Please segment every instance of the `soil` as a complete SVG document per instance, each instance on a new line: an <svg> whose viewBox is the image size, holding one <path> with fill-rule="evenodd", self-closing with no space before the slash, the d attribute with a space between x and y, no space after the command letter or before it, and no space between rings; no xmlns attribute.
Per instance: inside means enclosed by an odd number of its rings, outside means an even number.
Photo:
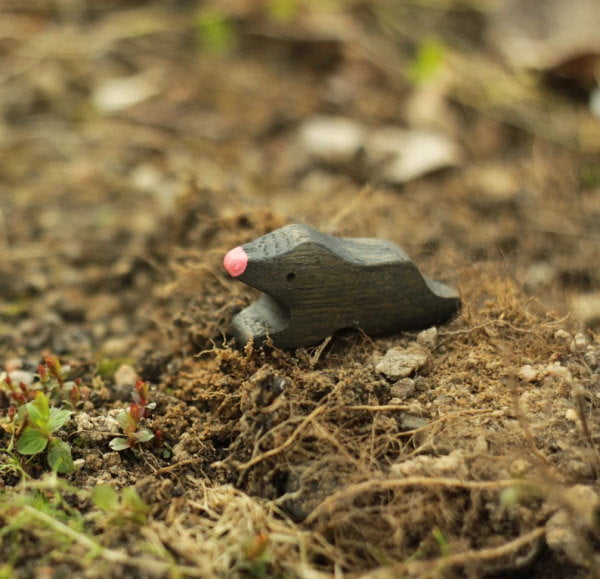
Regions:
<svg viewBox="0 0 600 579"><path fill-rule="evenodd" d="M598 142L584 137L600 130L585 104L538 82L513 102L494 84L475 91L468 58L502 72L523 93L521 72L508 71L486 43L487 8L476 3L332 2L326 11L306 2L252 2L37 1L26 4L9 0L1 7L0 34L0 359L6 367L33 373L45 356L55 356L92 392L57 436L71 445L76 471L53 478L42 454L30 458L10 451L9 399L1 397L0 466L0 576L13 577L401 577L585 577L600 573L599 419L600 389L600 164ZM225 335L232 317L259 294L226 275L221 262L227 250L294 221L337 235L390 239L403 247L424 274L458 288L463 306L456 319L429 332L406 332L381 339L346 330L308 349L236 348ZM379 166L360 155L326 162L307 153L298 135L304 121L324 115L344 117L365 126L442 129L462 151L460 162L400 184L383 179ZM154 407L143 420L155 438L118 453L108 445L119 429L108 418L129 407L135 377L148 382ZM132 486L148 508L141 520L101 518L89 492L108 483L119 491ZM440 82L418 85L407 74L420 41L433 36L444 41L446 66ZM405 377L386 375L377 364L390 349L425 352L427 360ZM114 94L114 79L135 79Z"/></svg>

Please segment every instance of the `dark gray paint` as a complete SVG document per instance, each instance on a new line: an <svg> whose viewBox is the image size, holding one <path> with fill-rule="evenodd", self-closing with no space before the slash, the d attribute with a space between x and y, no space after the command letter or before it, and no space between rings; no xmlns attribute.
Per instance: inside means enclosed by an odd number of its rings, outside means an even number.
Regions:
<svg viewBox="0 0 600 579"><path fill-rule="evenodd" d="M288 349L316 344L339 329L358 328L373 336L390 334L403 330L418 329L447 321L460 308L460 299L452 288L423 276L400 247L389 241L365 238L337 238L323 234L306 225L294 224L276 230L242 246L248 256L247 268L237 279L266 293L259 300L236 315L232 322L230 333L241 347L251 340L259 345L269 336L276 347Z"/></svg>

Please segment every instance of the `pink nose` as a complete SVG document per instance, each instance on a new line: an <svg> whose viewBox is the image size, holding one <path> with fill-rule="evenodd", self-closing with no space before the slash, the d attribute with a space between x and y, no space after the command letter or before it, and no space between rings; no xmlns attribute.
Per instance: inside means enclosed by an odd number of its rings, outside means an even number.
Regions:
<svg viewBox="0 0 600 579"><path fill-rule="evenodd" d="M244 249L240 245L227 253L224 258L223 264L228 273L233 277L236 277L244 273L246 269L248 261L248 257Z"/></svg>

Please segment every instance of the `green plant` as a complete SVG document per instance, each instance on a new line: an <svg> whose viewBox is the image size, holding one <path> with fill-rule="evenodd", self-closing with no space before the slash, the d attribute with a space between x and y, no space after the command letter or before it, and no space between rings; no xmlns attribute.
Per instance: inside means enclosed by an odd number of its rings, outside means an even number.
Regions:
<svg viewBox="0 0 600 579"><path fill-rule="evenodd" d="M96 372L98 376L105 380L111 380L120 366L124 364L133 365L135 361L130 358L124 357L117 357L115 358L103 358L97 363Z"/></svg>
<svg viewBox="0 0 600 579"><path fill-rule="evenodd" d="M580 176L581 182L584 187L591 188L595 188L600 186L600 164L596 163L587 163L582 166L580 170Z"/></svg>
<svg viewBox="0 0 600 579"><path fill-rule="evenodd" d="M11 439L2 462L5 467L14 469L14 460L10 461L8 457L15 457L12 453L16 440L16 449L20 455L31 456L47 451L47 462L51 469L60 473L68 473L74 470L70 447L67 442L55 437L55 433L64 426L73 411L59 407L65 404L74 409L89 395L89 389L81 386L79 380L66 380L70 370L68 366L63 367L57 358L47 356L38 367L38 372L30 383L21 382L15 383L8 372L4 372L0 379L0 391L8 398L9 404L7 415L0 425L11 434ZM21 467L18 472L24 473Z"/></svg>
<svg viewBox="0 0 600 579"><path fill-rule="evenodd" d="M415 85L421 85L436 77L442 69L444 62L446 49L442 43L435 39L425 39L417 48L416 53L413 59L409 64L407 72L408 79Z"/></svg>
<svg viewBox="0 0 600 579"><path fill-rule="evenodd" d="M0 566L0 579L17 577L17 564L22 564L24 555L31 555L32 537L38 540L37 560L32 564L64 560L64 554L81 561L85 569L90 569L89 564L96 559L101 559L110 565L125 565L129 568L143 570L146 574L172 577L197 576L200 569L177 565L163 543L153 541L146 550L155 556L149 559L146 555L133 557L119 549L112 549L104 544L114 540L113 528L130 524L126 532L135 532L131 524L142 525L147 522L149 508L132 487L119 492L109 487L98 486L92 492L74 487L53 473L47 473L38 480L27 480L14 487L0 488L0 551L3 556ZM82 514L82 502L92 501L88 513ZM145 543L138 542L139 549L145 549Z"/></svg>
<svg viewBox="0 0 600 579"><path fill-rule="evenodd" d="M29 476L22 466L18 456L8 449L2 448L0 451L0 475L12 474L16 475L25 480L29 478Z"/></svg>
<svg viewBox="0 0 600 579"><path fill-rule="evenodd" d="M300 6L300 0L267 0L266 7L267 13L273 20L285 22L291 21L298 13Z"/></svg>
<svg viewBox="0 0 600 579"><path fill-rule="evenodd" d="M437 526L433 528L432 533L433 536L438 545L442 557L446 557L450 555L450 546L448 541L446 537L440 529Z"/></svg>
<svg viewBox="0 0 600 579"><path fill-rule="evenodd" d="M156 402L149 402L149 383L145 381L138 380L135 385L133 395L132 393L133 401L144 409L143 416L144 417L148 416L149 410L153 410L156 406Z"/></svg>
<svg viewBox="0 0 600 579"><path fill-rule="evenodd" d="M265 531L259 533L253 538L245 544L243 550L244 558L241 565L242 569L248 573L252 577L258 579L262 579L269 576L269 570L271 562L271 557L268 550L269 540L269 536Z"/></svg>
<svg viewBox="0 0 600 579"><path fill-rule="evenodd" d="M128 411L123 411L117 416L117 421L126 438L118 437L112 438L108 445L114 450L119 451L124 450L132 447L140 443L150 441L155 435L149 430L145 428L140 428L140 423L144 415L144 408L134 402L130 406Z"/></svg>
<svg viewBox="0 0 600 579"><path fill-rule="evenodd" d="M144 524L147 520L149 509L148 505L141 499L133 487L128 487L123 489L120 497L115 489L108 485L101 485L94 488L91 494L91 498L94 505L108 515L108 524L113 524L121 526L127 522L132 522L138 524Z"/></svg>
<svg viewBox="0 0 600 579"><path fill-rule="evenodd" d="M15 384L9 374L5 372L0 376L0 392L5 392L13 406L19 407L24 405L35 398L38 392L44 392L54 403L68 403L73 409L86 399L90 393L90 388L82 387L79 379L67 380L70 370L70 366L62 366L57 358L46 356L38 366L34 381L30 385L22 382Z"/></svg>
<svg viewBox="0 0 600 579"><path fill-rule="evenodd" d="M219 9L215 7L203 9L197 16L195 23L197 36L201 47L208 52L215 54L224 54L230 52L234 47L236 43L237 35L232 19Z"/></svg>
<svg viewBox="0 0 600 579"><path fill-rule="evenodd" d="M116 437L109 442L109 446L116 451L124 450L135 446L140 443L146 442L154 438L154 433L148 429L140 427L141 420L148 416L150 410L156 408L156 403L148 401L149 391L149 383L138 379L136 383L133 394L133 401L127 411L122 411L117 417L117 421L122 431L126 438Z"/></svg>
<svg viewBox="0 0 600 579"><path fill-rule="evenodd" d="M20 433L17 445L18 453L25 455L35 455L41 453L48 447L47 461L52 470L61 473L68 473L74 470L70 447L66 442L54 437L54 433L64 425L73 413L69 410L50 407L48 397L44 392L38 391L34 400L21 407L16 418L16 429Z"/></svg>

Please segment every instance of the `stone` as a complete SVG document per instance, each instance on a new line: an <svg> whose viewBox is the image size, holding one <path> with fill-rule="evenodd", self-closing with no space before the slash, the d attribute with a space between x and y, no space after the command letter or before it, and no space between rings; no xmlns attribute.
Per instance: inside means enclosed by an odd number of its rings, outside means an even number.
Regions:
<svg viewBox="0 0 600 579"><path fill-rule="evenodd" d="M99 442L104 440L110 434L116 435L120 433L120 429L117 422L116 417L122 410L115 409L110 411L105 415L92 417L86 412L78 412L73 415L73 419L77 429L77 434L85 441Z"/></svg>
<svg viewBox="0 0 600 579"><path fill-rule="evenodd" d="M376 372L384 375L388 378L395 380L408 377L427 363L428 357L428 353L418 346L415 346L404 349L396 348L392 348L388 350L375 367Z"/></svg>
<svg viewBox="0 0 600 579"><path fill-rule="evenodd" d="M569 332L563 329L558 329L554 334L554 338L560 340L571 340L573 335Z"/></svg>
<svg viewBox="0 0 600 579"><path fill-rule="evenodd" d="M369 160L374 165L381 165L380 174L388 182L392 184L402 184L427 174L446 167L456 166L460 164L462 157L459 147L448 137L444 134L428 130L407 130L395 127L383 127L375 130L366 144L366 149Z"/></svg>
<svg viewBox="0 0 600 579"><path fill-rule="evenodd" d="M349 162L361 148L364 136L364 130L359 124L349 118L328 116L315 116L304 122L300 127L298 136L300 147L311 157L333 163L340 163Z"/></svg>
<svg viewBox="0 0 600 579"><path fill-rule="evenodd" d="M455 478L467 478L469 474L464 455L461 450L454 450L450 454L437 457L421 455L407 461L391 464L390 471L391 478L403 478L417 476L445 476Z"/></svg>
<svg viewBox="0 0 600 579"><path fill-rule="evenodd" d="M591 488L585 485L575 485L563 493L563 500L569 508L563 507L558 509L545 525L545 536L548 546L553 550L563 555L576 564L588 567L590 563L590 558L597 555L589 549L581 549L589 543L582 541L581 535L584 531L593 533L596 526L597 512L600 505L598 494ZM574 521L577 521L577 526L574 526Z"/></svg>
<svg viewBox="0 0 600 579"><path fill-rule="evenodd" d="M428 424L430 424L428 420L420 417L405 413L400 413L400 420L403 431L416 430L422 428Z"/></svg>
<svg viewBox="0 0 600 579"><path fill-rule="evenodd" d="M146 74L139 74L128 77L120 78L110 78L105 80L94 89L92 96L92 102L95 108L100 112L104 114L114 114L129 108L146 100L155 95L160 89L157 83Z"/></svg>
<svg viewBox="0 0 600 579"><path fill-rule="evenodd" d="M432 348L436 345L437 339L437 329L434 325L432 327L422 331L417 335L417 342L422 345L428 347Z"/></svg>
<svg viewBox="0 0 600 579"><path fill-rule="evenodd" d="M114 377L115 385L120 388L133 388L138 380L138 374L132 366L128 364L121 364L115 372Z"/></svg>
<svg viewBox="0 0 600 579"><path fill-rule="evenodd" d="M569 308L574 317L587 325L597 324L600 320L600 291L572 296L569 302Z"/></svg>
<svg viewBox="0 0 600 579"><path fill-rule="evenodd" d="M582 333L577 333L569 343L569 348L572 353L578 352L582 352L586 350L588 345L588 341L586 336Z"/></svg>
<svg viewBox="0 0 600 579"><path fill-rule="evenodd" d="M570 408L566 411L565 416L565 418L570 421L573 422L577 422L578 420L578 415L577 413L574 409Z"/></svg>
<svg viewBox="0 0 600 579"><path fill-rule="evenodd" d="M416 391L415 381L410 378L404 378L399 380L390 387L390 393L394 398L404 399L408 398L413 395Z"/></svg>
<svg viewBox="0 0 600 579"><path fill-rule="evenodd" d="M535 381L539 379L539 374L537 370L533 366L526 364L519 368L517 374L520 379L526 382L530 383Z"/></svg>
<svg viewBox="0 0 600 579"><path fill-rule="evenodd" d="M14 385L23 384L27 386L31 385L34 381L34 377L33 373L23 370L14 370L8 373L8 375L12 381Z"/></svg>
<svg viewBox="0 0 600 579"><path fill-rule="evenodd" d="M546 367L546 375L556 377L562 379L569 384L572 383L572 375L568 368L562 366L560 362L556 361Z"/></svg>

